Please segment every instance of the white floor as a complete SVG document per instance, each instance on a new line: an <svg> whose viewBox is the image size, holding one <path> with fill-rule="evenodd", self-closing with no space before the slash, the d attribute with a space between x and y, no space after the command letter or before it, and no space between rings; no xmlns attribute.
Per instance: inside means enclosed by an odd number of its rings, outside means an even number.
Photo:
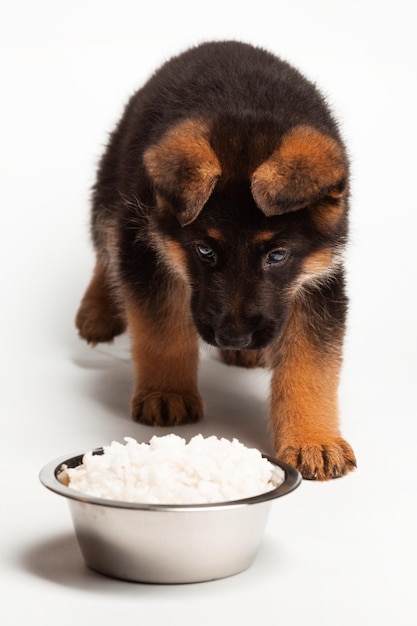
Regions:
<svg viewBox="0 0 417 626"><path fill-rule="evenodd" d="M138 1L74 0L70 3L18 1L2 5L0 18L1 106L0 124L2 381L1 388L1 623L10 626L20 623L50 625L130 623L200 625L244 620L299 626L307 624L326 626L389 624L408 626L417 624L416 587L416 409L417 339L415 297L417 261L416 228L416 36L412 2L297 0L243 4L214 1L209 3L157 2L142 10ZM356 451L359 469L348 477L325 484L306 482L290 496L274 504L262 547L252 568L237 576L216 582L182 586L157 586L126 583L108 579L86 569L78 551L66 502L43 488L38 481L39 468L57 456L101 445L128 435L147 441L157 431L132 423L127 412L133 377L126 336L107 348L90 349L77 338L72 322L94 261L88 235L88 197L96 163L107 135L131 92L168 56L205 39L239 38L269 48L294 63L321 86L336 111L352 157L352 238L348 258L351 305L344 370L340 393L343 432ZM230 369L205 353L201 368L201 386L208 409L203 423L175 431L187 437L198 432L229 436L271 453L267 422L267 374Z"/></svg>

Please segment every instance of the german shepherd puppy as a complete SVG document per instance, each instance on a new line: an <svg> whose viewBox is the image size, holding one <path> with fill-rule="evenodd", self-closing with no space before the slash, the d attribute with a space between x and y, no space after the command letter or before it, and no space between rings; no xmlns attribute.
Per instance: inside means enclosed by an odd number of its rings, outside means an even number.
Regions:
<svg viewBox="0 0 417 626"><path fill-rule="evenodd" d="M239 42L216 42L199 45L170 60L131 98L100 162L92 202L92 234L97 256L94 275L79 307L76 322L81 337L91 344L109 341L129 327L137 379L131 407L133 418L147 425L172 426L196 421L203 416L203 403L197 387L199 338L218 348L225 363L248 367L265 366L271 369L270 419L277 457L297 467L304 478L323 480L343 475L356 466L353 450L339 433L337 394L347 305L342 260L348 225L348 159L335 122L321 94L297 70L268 52Z"/></svg>

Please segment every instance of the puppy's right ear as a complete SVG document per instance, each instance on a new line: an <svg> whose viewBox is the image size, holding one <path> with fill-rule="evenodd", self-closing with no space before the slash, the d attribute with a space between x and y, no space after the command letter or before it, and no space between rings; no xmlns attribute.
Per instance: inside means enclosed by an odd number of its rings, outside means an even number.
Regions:
<svg viewBox="0 0 417 626"><path fill-rule="evenodd" d="M221 168L218 160L208 141L208 130L204 122L197 120L185 120L168 130L158 142L150 147L144 154L145 167L157 193L164 198L168 200L178 220L182 226L189 224L195 220L208 200L221 174Z"/></svg>
<svg viewBox="0 0 417 626"><path fill-rule="evenodd" d="M341 146L332 138L309 126L297 126L284 135L280 146L256 169L252 176L251 187L254 199L261 211L267 216L279 215L306 207L311 207L313 219L326 227L326 221L329 228L339 219L345 208L344 199L348 173L346 160ZM319 201L326 198L332 202L317 207Z"/></svg>

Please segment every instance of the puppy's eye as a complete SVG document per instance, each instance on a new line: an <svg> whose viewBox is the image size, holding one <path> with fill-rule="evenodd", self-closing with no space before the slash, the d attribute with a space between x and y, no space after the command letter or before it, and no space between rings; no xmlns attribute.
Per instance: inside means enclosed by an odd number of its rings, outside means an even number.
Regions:
<svg viewBox="0 0 417 626"><path fill-rule="evenodd" d="M266 258L266 263L269 265L274 265L281 264L287 259L288 255L288 251L284 249L277 249L268 253L268 254Z"/></svg>
<svg viewBox="0 0 417 626"><path fill-rule="evenodd" d="M198 256L204 261L211 262L209 263L214 264L216 260L216 255L213 249L210 247L206 245L201 243L197 243L195 246Z"/></svg>

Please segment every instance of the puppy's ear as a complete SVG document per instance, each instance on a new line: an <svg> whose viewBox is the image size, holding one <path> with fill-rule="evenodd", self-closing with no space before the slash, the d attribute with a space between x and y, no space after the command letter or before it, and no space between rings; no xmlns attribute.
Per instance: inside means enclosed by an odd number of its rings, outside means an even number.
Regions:
<svg viewBox="0 0 417 626"><path fill-rule="evenodd" d="M341 147L334 139L309 126L297 126L286 134L277 150L254 171L251 182L252 194L257 205L266 216L277 215L313 205L326 197L332 201L332 220L335 212L334 205L344 194L347 178L347 164Z"/></svg>
<svg viewBox="0 0 417 626"><path fill-rule="evenodd" d="M220 164L208 141L208 130L205 124L198 120L185 120L166 132L160 140L146 151L144 155L144 162L148 173L158 194L169 201L182 227L195 220L210 196L221 174Z"/></svg>

